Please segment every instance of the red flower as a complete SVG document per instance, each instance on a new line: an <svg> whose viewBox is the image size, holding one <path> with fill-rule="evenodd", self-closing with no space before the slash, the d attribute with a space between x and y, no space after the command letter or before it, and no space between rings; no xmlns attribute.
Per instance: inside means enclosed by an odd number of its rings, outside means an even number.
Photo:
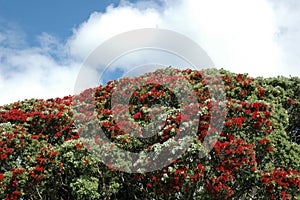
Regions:
<svg viewBox="0 0 300 200"><path fill-rule="evenodd" d="M16 190L12 193L15 195L20 195L22 193L20 191Z"/></svg>
<svg viewBox="0 0 300 200"><path fill-rule="evenodd" d="M202 170L203 166L201 163L199 164L198 164L197 168L200 170Z"/></svg>
<svg viewBox="0 0 300 200"><path fill-rule="evenodd" d="M243 151L244 148L242 146L238 146L236 150L237 153L241 151Z"/></svg>
<svg viewBox="0 0 300 200"><path fill-rule="evenodd" d="M34 178L36 175L34 172L30 171L29 174L30 176Z"/></svg>
<svg viewBox="0 0 300 200"><path fill-rule="evenodd" d="M45 168L41 167L36 166L35 169L37 171L43 171L44 169Z"/></svg>
<svg viewBox="0 0 300 200"><path fill-rule="evenodd" d="M56 138L61 136L63 134L61 132L57 132L55 135Z"/></svg>
<svg viewBox="0 0 300 200"><path fill-rule="evenodd" d="M4 178L4 174L1 173L0 176L0 181Z"/></svg>
<svg viewBox="0 0 300 200"><path fill-rule="evenodd" d="M265 138L261 140L258 140L259 143L264 144L268 143L269 141L269 140Z"/></svg>
<svg viewBox="0 0 300 200"><path fill-rule="evenodd" d="M41 174L38 178L38 179L42 179L45 175L46 174Z"/></svg>
<svg viewBox="0 0 300 200"><path fill-rule="evenodd" d="M137 119L141 117L141 112L139 112L133 115L134 120L135 119Z"/></svg>
<svg viewBox="0 0 300 200"><path fill-rule="evenodd" d="M6 152L9 153L10 153L14 150L11 148L6 148Z"/></svg>
<svg viewBox="0 0 300 200"><path fill-rule="evenodd" d="M152 187L152 184L151 183L147 183L146 187L147 186L148 187Z"/></svg>
<svg viewBox="0 0 300 200"><path fill-rule="evenodd" d="M8 154L4 153L0 155L1 160L2 159L6 159L7 157L7 155Z"/></svg>
<svg viewBox="0 0 300 200"><path fill-rule="evenodd" d="M11 187L12 185L13 187L17 186L18 182L18 180L15 180L11 183Z"/></svg>
<svg viewBox="0 0 300 200"><path fill-rule="evenodd" d="M253 120L254 118L258 117L258 111L255 111L252 115Z"/></svg>
<svg viewBox="0 0 300 200"><path fill-rule="evenodd" d="M252 111L248 109L243 111L246 112L244 113L250 114L251 112Z"/></svg>
<svg viewBox="0 0 300 200"><path fill-rule="evenodd" d="M112 110L104 109L103 113L106 115L111 115L112 114Z"/></svg>
<svg viewBox="0 0 300 200"><path fill-rule="evenodd" d="M50 156L54 156L53 157L57 156L58 152L48 152L49 157Z"/></svg>
<svg viewBox="0 0 300 200"><path fill-rule="evenodd" d="M180 174L184 172L185 171L181 169L177 169L174 173L175 174Z"/></svg>
<svg viewBox="0 0 300 200"><path fill-rule="evenodd" d="M273 151L273 148L271 147L266 148L267 151Z"/></svg>
<svg viewBox="0 0 300 200"><path fill-rule="evenodd" d="M76 149L79 149L83 146L81 144L77 143L76 144Z"/></svg>
<svg viewBox="0 0 300 200"><path fill-rule="evenodd" d="M239 117L237 118L232 118L233 122L238 126L236 127L242 128L243 123L246 119L246 117Z"/></svg>

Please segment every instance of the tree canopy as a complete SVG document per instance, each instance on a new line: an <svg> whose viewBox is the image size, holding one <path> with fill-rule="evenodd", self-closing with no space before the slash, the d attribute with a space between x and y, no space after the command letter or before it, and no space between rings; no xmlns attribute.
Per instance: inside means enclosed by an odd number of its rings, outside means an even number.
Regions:
<svg viewBox="0 0 300 200"><path fill-rule="evenodd" d="M300 199L300 135L299 113L300 109L300 81L299 77L252 78L245 74L237 74L224 70L182 70L167 68L132 78L125 77L94 88L87 89L77 96L69 96L45 100L37 99L23 100L0 107L0 199L181 199ZM132 158L123 152L142 152L146 155L154 155L152 160L138 157L135 161L136 167L133 174ZM171 159L175 154L180 154L166 164L152 161L158 156ZM190 132L195 132L195 136L184 150L181 146ZM206 136L211 136L211 151L205 151L204 144ZM192 94L184 94L183 78L192 90ZM149 137L139 137L152 128L158 131ZM99 127L109 142L99 141ZM121 86L127 89L118 93L113 91ZM171 139L174 144L173 149L168 148ZM226 112L221 112L220 105L226 108ZM115 163L122 165L122 169L116 168ZM115 146L124 151L114 151ZM179 99L178 95L185 97L184 101ZM101 153L91 151L98 148ZM217 98L222 96L222 90L226 98ZM144 84L138 84L142 79ZM167 87L173 85L173 90ZM216 84L221 80L222 85Z"/></svg>

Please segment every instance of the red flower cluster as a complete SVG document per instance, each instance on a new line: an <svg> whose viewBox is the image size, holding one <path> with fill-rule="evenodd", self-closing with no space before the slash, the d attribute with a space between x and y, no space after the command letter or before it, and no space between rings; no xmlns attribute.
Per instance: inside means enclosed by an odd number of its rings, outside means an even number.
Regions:
<svg viewBox="0 0 300 200"><path fill-rule="evenodd" d="M299 172L295 170L290 169L286 170L282 168L278 168L280 169L276 169L264 172L261 176L261 179L263 183L265 189L271 199L292 199L295 195L299 195L300 189L300 181ZM292 188L296 188L293 191Z"/></svg>

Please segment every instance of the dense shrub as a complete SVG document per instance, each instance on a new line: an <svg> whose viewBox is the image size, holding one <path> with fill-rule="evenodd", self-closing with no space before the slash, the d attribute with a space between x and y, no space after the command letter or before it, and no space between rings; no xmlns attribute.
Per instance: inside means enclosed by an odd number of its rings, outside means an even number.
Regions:
<svg viewBox="0 0 300 200"><path fill-rule="evenodd" d="M236 74L223 70L194 71L168 68L133 78L124 78L110 82L105 85L83 91L80 95L46 100L31 99L17 102L0 107L0 199L157 199L239 199L243 198L262 199L299 199L300 187L300 161L299 156L300 150L298 133L299 79L281 77L269 79L260 78L254 79L245 74ZM175 138L184 139L184 135L189 131L196 131L196 136L182 155L167 166L148 172L146 168L158 163L148 163L140 164L140 173L128 173L128 168L132 167L126 155L118 154L121 163L125 159L124 170L117 170L112 159L104 164L98 154L92 154L87 144L95 145L104 146L107 153L115 154L101 142L97 142L97 132L93 132L95 126L100 126L107 138L120 148L132 152L159 152L158 154L172 155L172 153L161 150L170 139ZM184 78L191 86L198 104L189 105L179 101L177 94L185 90L172 90L166 85L177 85L179 89L182 83L179 76ZM141 138L136 135L145 133L138 127L147 127L153 120L162 116L167 119L164 125L159 127L156 134L148 138ZM205 152L202 144L206 136L218 132L221 123L223 126L219 135L213 143L214 147L211 151ZM125 85L132 89L114 97L113 89ZM220 100L211 97L211 91L219 95L223 89L227 98ZM182 114L182 108L186 109L199 118L192 118ZM139 87L133 86L145 77L150 82ZM226 108L223 124L222 112L218 109L222 103ZM120 99L118 104L112 105L112 98ZM214 84L207 84L207 77L211 79ZM129 101L120 101L127 96L130 96ZM218 80L222 80L224 85L218 85ZM153 80L160 82L163 84L153 84ZM174 152L181 152L179 147ZM192 113L198 110L202 113Z"/></svg>

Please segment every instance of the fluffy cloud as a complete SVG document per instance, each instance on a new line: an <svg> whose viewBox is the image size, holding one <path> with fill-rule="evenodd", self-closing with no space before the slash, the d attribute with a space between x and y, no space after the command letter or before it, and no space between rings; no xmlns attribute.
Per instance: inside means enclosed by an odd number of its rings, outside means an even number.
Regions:
<svg viewBox="0 0 300 200"><path fill-rule="evenodd" d="M73 93L75 81L82 63L94 49L108 39L126 31L142 28L159 28L172 30L185 35L199 44L211 57L217 68L223 68L240 73L248 73L252 76L267 76L288 75L299 76L300 74L296 67L300 64L298 52L300 41L298 25L300 21L299 3L295 0L281 1L253 0L249 1L231 0L224 1L216 0L207 1L203 0L161 0L157 1L138 1L134 4L123 0L117 7L109 6L104 13L95 12L90 15L89 19L73 30L73 34L66 43L62 43L52 36L45 33L38 38L40 42L38 47L29 47L25 44L16 42L24 40L20 31L11 31L0 29L0 90L1 96L0 105L20 99L33 97L44 98L67 95ZM155 57L157 65L168 62L172 65L182 65L181 61L176 61L173 56L144 51L136 52L120 59L111 70L114 74L117 66L121 69L122 73L127 72L133 74L132 68L140 66L142 63L147 64ZM107 77L114 78L113 74L108 74Z"/></svg>
<svg viewBox="0 0 300 200"><path fill-rule="evenodd" d="M263 0L243 1L234 0L222 1L217 0L207 1L202 0L172 1L164 0L166 1L160 2L163 8L157 9L157 4L153 3L154 6L146 7L142 3L138 4L123 3L118 7L108 7L106 13L93 13L87 21L74 31L74 34L69 41L70 51L73 56L84 58L105 40L120 33L137 28L154 28L156 27L168 29L181 33L189 37L205 49L218 68L222 67L237 72L246 72L253 76L264 76L289 75L289 69L285 68L282 62L283 51L278 44L276 36L278 28L272 7L268 2Z"/></svg>
<svg viewBox="0 0 300 200"><path fill-rule="evenodd" d="M300 2L296 0L292 0L282 1L277 0L273 1L270 1L270 5L273 7L276 24L276 34L275 32L276 43L282 51L281 57L282 55L282 61L284 64L286 74L296 75L299 76L300 74L299 66L300 66L299 52L300 42L300 27L299 29L300 21Z"/></svg>
<svg viewBox="0 0 300 200"><path fill-rule="evenodd" d="M80 64L73 61L62 56L63 51L60 44L56 43L55 39L47 34L43 34L40 38L40 47L26 48L0 47L0 95L1 93L0 105L23 99L38 98L43 98L62 97L72 93L74 86L76 77L80 68Z"/></svg>
<svg viewBox="0 0 300 200"><path fill-rule="evenodd" d="M135 29L144 28L154 28L159 20L160 15L155 9L151 8L147 8L142 10L136 7L132 4L127 3L123 2L119 7L115 7L111 6L107 7L106 12L104 13L92 13L87 21L81 24L80 27L74 30L74 35L69 39L68 44L70 48L70 54L76 58L84 59L98 46L103 42L108 39L121 33Z"/></svg>

